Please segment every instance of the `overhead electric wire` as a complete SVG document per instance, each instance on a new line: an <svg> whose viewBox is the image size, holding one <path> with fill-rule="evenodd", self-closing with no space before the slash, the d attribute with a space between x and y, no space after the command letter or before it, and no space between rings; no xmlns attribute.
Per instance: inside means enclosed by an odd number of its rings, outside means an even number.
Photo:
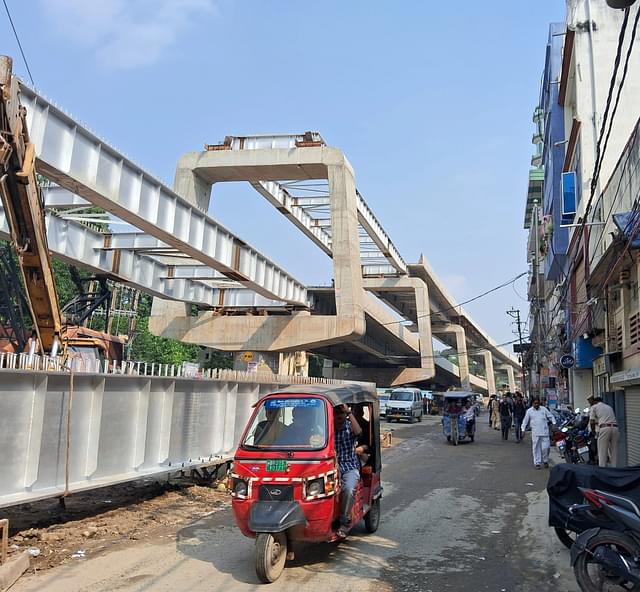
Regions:
<svg viewBox="0 0 640 592"><path fill-rule="evenodd" d="M590 187L590 194L584 212L584 217L576 232L580 233L575 242L579 242L582 238L596 190L601 168L618 105L622 87L626 79L631 54L633 49L634 41L640 15L640 10L636 15L633 27L633 37L628 48L619 89L616 97L616 101L609 121L609 111L614 91L625 39L629 16L629 7L625 11L623 22L618 38L618 42L612 75L610 81L605 110L598 140L596 144L596 157ZM551 314L555 313L550 323L551 325L562 309L557 308L564 303L571 283L566 280L571 276L576 259L570 261L569 269L564 274L564 285L562 294L558 297L558 301ZM605 137L605 130L607 130L605 144L601 143Z"/></svg>
<svg viewBox="0 0 640 592"><path fill-rule="evenodd" d="M462 302L450 307L436 311L436 312L417 316L416 319L428 318L432 316L444 313L458 308L464 305L477 300L487 295L511 284L512 284L520 278L528 274L528 272L522 272L514 278L482 293L468 300ZM389 322L379 324L382 326L386 326L405 323L412 320L410 319L401 319L403 320Z"/></svg>
<svg viewBox="0 0 640 592"><path fill-rule="evenodd" d="M384 356L384 358L393 359L414 359L418 357L430 359L447 358L447 355L457 356L462 355L474 355L490 351L491 348L497 348L516 343L520 341L518 337L516 339L498 344L489 344L489 346L472 348L453 354L445 354L423 355L416 354L412 356L408 355L390 355ZM522 337L528 337L527 335Z"/></svg>
<svg viewBox="0 0 640 592"><path fill-rule="evenodd" d="M35 88L35 85L33 77L26 57L16 29L14 25L12 17L6 0L2 0L10 23L12 29L25 65L31 83Z"/></svg>

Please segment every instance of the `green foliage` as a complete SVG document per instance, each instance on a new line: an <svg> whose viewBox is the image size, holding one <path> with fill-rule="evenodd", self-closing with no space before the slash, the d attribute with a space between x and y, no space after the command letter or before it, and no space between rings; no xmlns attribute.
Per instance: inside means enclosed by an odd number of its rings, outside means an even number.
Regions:
<svg viewBox="0 0 640 592"><path fill-rule="evenodd" d="M128 358L132 360L154 363L173 364L178 365L185 361L193 362L197 360L201 348L197 345L183 343L177 340L158 337L150 333L148 326L151 309L152 297L148 295L141 295L138 307L138 314L136 332L129 347Z"/></svg>
<svg viewBox="0 0 640 592"><path fill-rule="evenodd" d="M204 369L233 369L234 364L232 352L225 352L214 350L208 350L209 358L203 366Z"/></svg>

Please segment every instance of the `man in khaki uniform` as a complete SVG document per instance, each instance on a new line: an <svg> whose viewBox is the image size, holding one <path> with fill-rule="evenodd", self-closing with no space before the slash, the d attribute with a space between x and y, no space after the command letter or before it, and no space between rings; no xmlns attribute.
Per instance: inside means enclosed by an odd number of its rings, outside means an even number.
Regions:
<svg viewBox="0 0 640 592"><path fill-rule="evenodd" d="M604 403L600 397L591 396L586 400L591 404L590 413L590 423L592 431L597 431L597 439L599 466L604 467L608 465L615 467L617 466L617 451L619 434L616 417L612 407Z"/></svg>

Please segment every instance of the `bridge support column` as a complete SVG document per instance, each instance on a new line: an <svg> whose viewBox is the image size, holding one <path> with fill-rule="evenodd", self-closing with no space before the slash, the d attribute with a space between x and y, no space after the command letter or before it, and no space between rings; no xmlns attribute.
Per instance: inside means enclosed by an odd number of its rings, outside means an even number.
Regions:
<svg viewBox="0 0 640 592"><path fill-rule="evenodd" d="M452 333L455 335L458 361L459 375L461 386L464 390L471 390L470 375L466 339L466 334L464 329L461 325L453 324L445 324L441 326L433 326L432 331L437 334L439 333L443 334Z"/></svg>
<svg viewBox="0 0 640 592"><path fill-rule="evenodd" d="M490 351L484 351L483 354L485 366L486 378L487 384L488 394L491 395L496 393L496 386L492 355Z"/></svg>
<svg viewBox="0 0 640 592"><path fill-rule="evenodd" d="M517 389L515 378L514 368L510 365L506 364L502 364L504 365L499 366L500 369L506 371L508 379L509 389L511 392L515 392Z"/></svg>

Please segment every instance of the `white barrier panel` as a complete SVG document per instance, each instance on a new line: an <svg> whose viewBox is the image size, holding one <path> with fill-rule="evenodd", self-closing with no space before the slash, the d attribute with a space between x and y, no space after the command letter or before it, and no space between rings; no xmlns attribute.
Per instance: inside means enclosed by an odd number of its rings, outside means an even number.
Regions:
<svg viewBox="0 0 640 592"><path fill-rule="evenodd" d="M276 390L285 384L327 382L316 379L223 371L213 371L214 378L195 379L167 376L147 376L131 374L100 374L38 371L27 369L0 369L0 507L12 505L154 475L222 462L232 455L254 403L263 395Z"/></svg>

